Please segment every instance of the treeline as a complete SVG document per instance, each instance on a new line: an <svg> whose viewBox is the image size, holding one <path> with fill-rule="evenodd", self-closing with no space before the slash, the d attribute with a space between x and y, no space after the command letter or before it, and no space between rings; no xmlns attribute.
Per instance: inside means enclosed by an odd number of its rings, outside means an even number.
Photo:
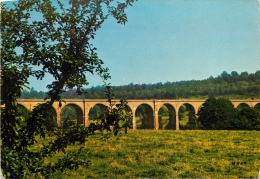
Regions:
<svg viewBox="0 0 260 179"><path fill-rule="evenodd" d="M131 84L123 86L113 86L113 92L116 98L121 99L125 98L130 99L179 99L186 98L206 99L210 97L227 97L230 99L235 99L260 98L260 69L254 73L250 74L246 72L239 73L233 70L230 74L224 70L219 76L215 77L210 76L208 79L202 80L194 80L175 82L171 82L151 84ZM93 87L86 89L87 94L78 96L74 90L69 90L61 96L64 98L75 98L98 99L102 99L106 98L105 88L99 86L97 87ZM30 92L26 91L23 92L21 98L44 98L45 96L43 92L38 92L31 90Z"/></svg>
<svg viewBox="0 0 260 179"><path fill-rule="evenodd" d="M29 90L31 91L23 90L23 91L20 97L22 99L33 99L31 98L38 99L43 99L47 97L46 93L42 91L38 91L40 92L36 91L33 87Z"/></svg>

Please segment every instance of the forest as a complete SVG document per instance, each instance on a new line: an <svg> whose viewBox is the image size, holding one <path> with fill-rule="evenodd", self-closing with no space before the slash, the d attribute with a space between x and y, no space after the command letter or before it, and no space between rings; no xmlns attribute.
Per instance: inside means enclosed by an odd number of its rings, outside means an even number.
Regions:
<svg viewBox="0 0 260 179"><path fill-rule="evenodd" d="M224 71L216 77L210 76L209 78L202 80L193 80L174 82L167 82L165 83L159 82L155 84L136 84L130 83L129 85L119 86L112 86L115 98L120 99L184 99L206 99L210 97L226 97L230 99L260 99L260 69L254 73L243 72L239 73L233 70L231 73ZM68 90L61 96L66 99L84 98L87 99L106 99L105 87L101 86L95 86L97 87L85 88L85 95L77 95L76 89ZM36 98L40 99L46 97L46 93L42 91L38 92L32 87L30 91L24 90L20 98L25 99Z"/></svg>

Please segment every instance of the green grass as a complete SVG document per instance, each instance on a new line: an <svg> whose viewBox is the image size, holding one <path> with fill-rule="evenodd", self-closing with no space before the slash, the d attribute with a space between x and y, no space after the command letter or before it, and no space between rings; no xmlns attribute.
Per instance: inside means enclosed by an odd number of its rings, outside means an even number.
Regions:
<svg viewBox="0 0 260 179"><path fill-rule="evenodd" d="M91 136L84 147L90 152L85 155L93 162L88 169L81 168L76 171L66 171L53 177L56 178L253 178L257 178L260 165L260 147L259 132L255 131L211 131L193 130L181 131L161 130L157 131L153 130L131 130L126 135L122 133L106 142L100 139L100 136ZM69 149L73 150L74 146Z"/></svg>

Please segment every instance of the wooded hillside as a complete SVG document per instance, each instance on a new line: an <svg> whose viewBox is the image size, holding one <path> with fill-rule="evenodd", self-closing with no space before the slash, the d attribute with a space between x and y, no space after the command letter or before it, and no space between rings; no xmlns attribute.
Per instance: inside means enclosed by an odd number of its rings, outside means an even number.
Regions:
<svg viewBox="0 0 260 179"><path fill-rule="evenodd" d="M230 74L224 70L219 76L215 77L210 76L208 79L200 80L194 80L174 82L168 82L164 83L160 82L155 84L131 84L123 86L113 86L113 90L115 98L122 99L124 98L129 99L178 99L185 98L206 99L210 97L227 97L231 99L251 99L260 98L260 69L254 73L250 74L246 72L239 73L233 70ZM106 98L105 88L98 86L86 89L86 94L80 96L76 94L75 90L70 90L63 94L63 98L75 98L98 99L102 99ZM23 91L21 98L44 98L45 96L44 92L37 92L32 88L30 92L28 91Z"/></svg>

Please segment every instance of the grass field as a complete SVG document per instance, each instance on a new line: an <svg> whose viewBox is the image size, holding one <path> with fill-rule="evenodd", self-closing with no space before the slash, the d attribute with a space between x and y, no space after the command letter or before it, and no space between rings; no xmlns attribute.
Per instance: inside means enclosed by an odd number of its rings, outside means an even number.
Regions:
<svg viewBox="0 0 260 179"><path fill-rule="evenodd" d="M254 131L211 131L193 130L179 131L161 130L157 131L153 130L130 130L128 134L121 133L117 137L113 137L108 141L100 140L100 136L91 136L85 146L89 151L85 156L89 158L92 163L88 169L81 168L76 171L68 171L55 175L54 178L146 178L257 178L260 165L260 132ZM75 148L71 147L72 151Z"/></svg>

